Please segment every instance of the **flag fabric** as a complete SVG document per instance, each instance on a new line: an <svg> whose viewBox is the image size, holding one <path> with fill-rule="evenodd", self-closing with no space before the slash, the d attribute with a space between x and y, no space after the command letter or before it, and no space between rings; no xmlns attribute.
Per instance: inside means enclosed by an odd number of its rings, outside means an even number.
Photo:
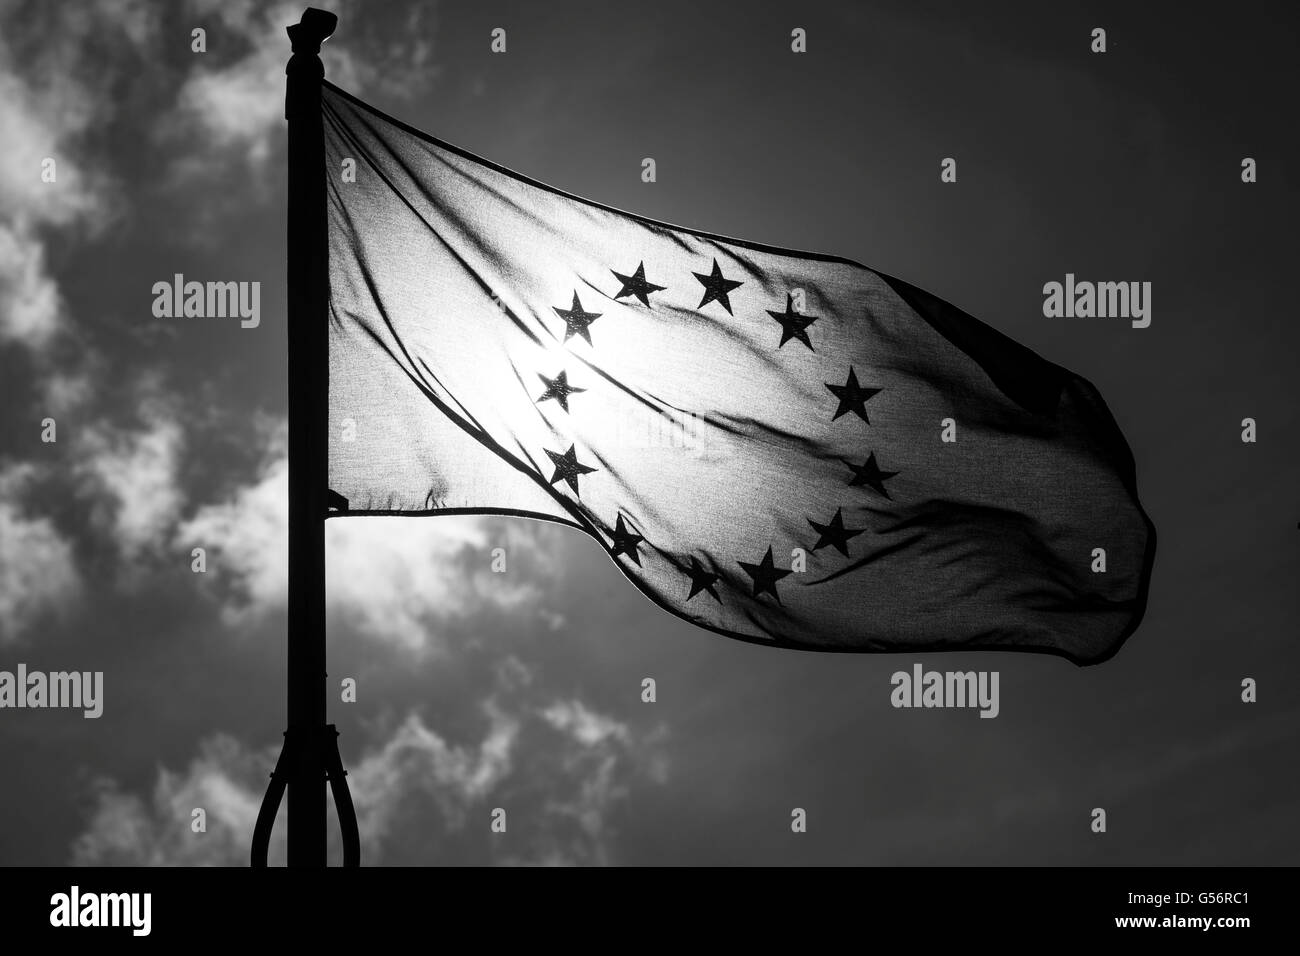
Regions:
<svg viewBox="0 0 1300 956"><path fill-rule="evenodd" d="M791 251L661 223L566 194L405 126L327 82L322 88L330 257L330 492L344 514L495 513L548 519L582 529L602 545L622 573L658 606L701 627L750 642L803 649L880 652L991 649L1051 652L1083 664L1105 660L1136 629L1145 609L1156 536L1137 498L1134 456L1094 386L918 288L840 257Z"/></svg>

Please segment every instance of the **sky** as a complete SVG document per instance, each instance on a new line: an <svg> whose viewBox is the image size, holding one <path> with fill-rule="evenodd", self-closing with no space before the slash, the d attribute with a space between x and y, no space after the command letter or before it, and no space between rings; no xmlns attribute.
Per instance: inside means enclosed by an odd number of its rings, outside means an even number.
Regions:
<svg viewBox="0 0 1300 956"><path fill-rule="evenodd" d="M1097 385L1135 451L1139 493L1160 534L1146 620L1113 660L1087 669L1043 654L835 655L760 648L694 628L649 603L580 531L518 518L337 518L327 524L330 681L357 680L356 702L330 701L369 865L912 865L1293 864L1300 860L1297 670L1300 660L1294 293L1294 15L1261 4L1232 17L1193 17L1174 5L668 2L650 5L346 2L324 56L328 78L391 115L545 183L621 209L715 233L846 256L931 291ZM104 671L104 716L61 710L0 710L0 864L246 864L254 818L284 730L285 440L283 30L303 8L275 2L0 2L0 669ZM891 708L890 675L918 660L931 669L1000 671L1001 714ZM1044 317L1042 285L1065 277L1152 282L1152 324ZM173 277L261 283L262 322L155 317L152 286ZM957 159L957 182L939 181L943 158ZM508 573L490 572L493 549L506 549ZM1242 158L1257 160L1258 182L1242 183ZM1094 27L1107 30L1107 52L1090 52ZM793 28L807 30L807 53L791 52ZM507 832L490 832L493 809L507 810ZM807 811L807 833L791 832L792 809ZM1241 442L1243 418L1257 420L1258 441ZM209 554L205 573L190 570L194 546ZM1243 678L1258 681L1257 702L1241 701ZM656 159L657 182L641 182L643 158ZM506 29L507 52L490 52L495 27ZM656 679L657 701L642 702L643 678ZM1096 807L1108 811L1105 834L1090 828ZM282 813L271 860L284 861Z"/></svg>

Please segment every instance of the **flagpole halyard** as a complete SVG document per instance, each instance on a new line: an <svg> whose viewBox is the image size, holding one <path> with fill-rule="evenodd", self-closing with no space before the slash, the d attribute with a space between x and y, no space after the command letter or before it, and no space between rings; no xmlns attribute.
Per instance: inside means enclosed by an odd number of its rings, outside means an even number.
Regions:
<svg viewBox="0 0 1300 956"><path fill-rule="evenodd" d="M324 524L328 508L328 324L329 291L326 187L320 93L324 70L319 54L321 44L335 31L336 15L309 7L298 23L287 28L293 51L287 66L285 115L288 122L287 335L289 514L287 729L284 744L255 825L251 856L253 866L265 866L271 828L282 796L287 792L288 864L294 867L324 867L327 862L326 782L331 787L343 832L344 865L359 863L359 844L356 821L337 746L337 730L326 722L326 680Z"/></svg>

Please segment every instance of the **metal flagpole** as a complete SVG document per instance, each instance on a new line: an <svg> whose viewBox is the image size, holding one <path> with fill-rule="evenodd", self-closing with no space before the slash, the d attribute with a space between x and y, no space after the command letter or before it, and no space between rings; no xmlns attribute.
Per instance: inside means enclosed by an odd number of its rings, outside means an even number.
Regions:
<svg viewBox="0 0 1300 956"><path fill-rule="evenodd" d="M293 50L287 68L285 116L288 122L288 226L287 230L288 350L289 569L288 588L288 730L255 826L251 856L252 866L265 866L270 834L281 799L287 788L288 864L294 867L324 867L327 862L326 781L331 786L342 829L345 867L359 863L359 841L356 821L339 756L335 726L326 724L326 669L324 525L327 512L328 452L328 322L329 292L326 181L320 95L324 69L318 54L322 43L335 31L336 15L309 7L298 23L287 28Z"/></svg>

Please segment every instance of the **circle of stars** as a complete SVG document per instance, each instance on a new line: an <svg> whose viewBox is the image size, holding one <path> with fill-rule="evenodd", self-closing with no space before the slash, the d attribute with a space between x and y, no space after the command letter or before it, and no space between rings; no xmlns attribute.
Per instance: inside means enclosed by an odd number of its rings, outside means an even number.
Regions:
<svg viewBox="0 0 1300 956"><path fill-rule="evenodd" d="M823 383L837 401L831 422L851 413L870 426L867 403L884 389L861 384L851 364L844 383ZM759 562L735 561L749 579L751 596L757 600L767 596L781 604L777 583L794 571L776 566L771 543ZM868 530L846 526L841 505L826 522L805 518L817 537L811 548L814 553L830 547L847 559L852 540ZM765 310L782 329L777 350L794 340L816 353L809 331L819 318L795 310L793 293L787 292L783 311ZM727 278L715 257L708 272L691 272L704 289L697 311L717 302L729 315L734 315L730 295L744 285L744 281ZM564 453L544 449L554 468L549 485L564 484L580 498L580 477L599 471L579 461L574 443ZM842 461L851 471L847 486L867 489L892 501L886 482L900 473L882 469L873 450L862 464ZM630 274L609 270L621 285L611 299L633 299L651 309L651 295L668 291L668 287L648 280L644 261ZM576 288L569 308L551 307L565 325L563 343L579 336L592 347L591 326L602 314L585 311ZM621 511L610 534L610 551L615 560L623 556L640 569L643 535L631 527ZM721 604L717 586L723 575L691 554L688 567L677 565L690 581L685 602L705 593ZM538 404L553 400L566 414L570 412L569 398L587 390L570 384L566 370L561 369L553 379L539 373L546 390L533 401Z"/></svg>

